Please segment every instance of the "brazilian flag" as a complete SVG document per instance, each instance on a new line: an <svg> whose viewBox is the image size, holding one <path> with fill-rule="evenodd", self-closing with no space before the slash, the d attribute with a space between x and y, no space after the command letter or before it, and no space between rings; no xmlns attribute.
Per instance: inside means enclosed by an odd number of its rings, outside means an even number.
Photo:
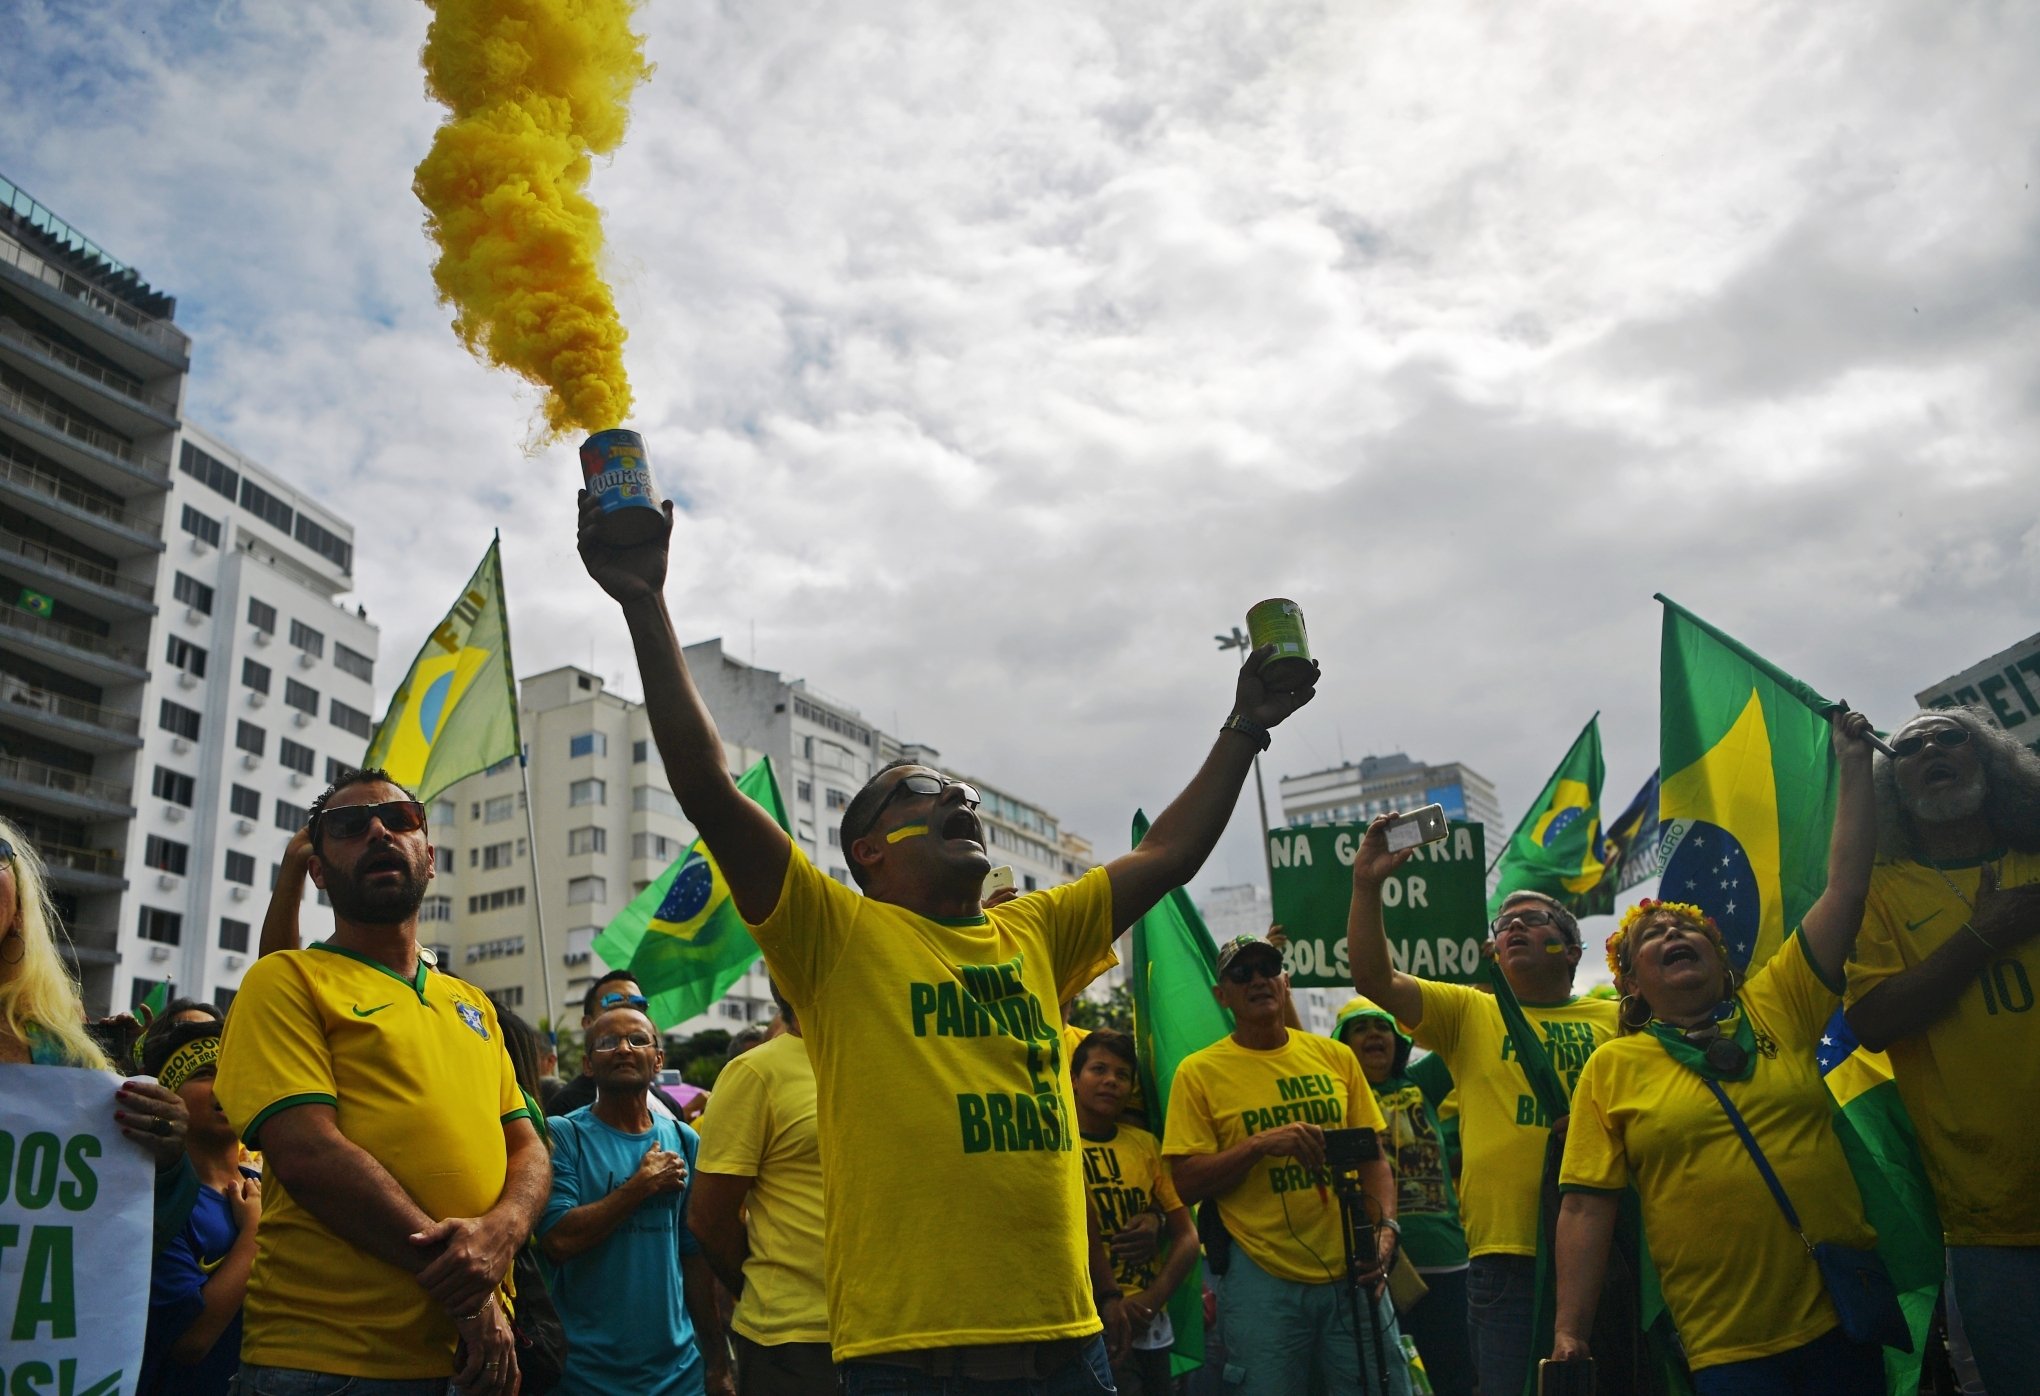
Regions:
<svg viewBox="0 0 2040 1396"><path fill-rule="evenodd" d="M1745 969L1756 969L1778 949L1824 890L1837 784L1826 715L1838 706L1660 594L1665 609L1662 642L1660 816L1669 850L1660 879L1660 897L1697 904L1718 922L1733 958ZM1924 1336L1941 1280L1940 1230L1912 1130L1883 1054L1862 1051L1837 1010L1817 1052L1836 1110L1835 1125L1914 1336L1912 1355L1885 1350L1888 1389L1895 1395L1916 1391Z"/></svg>
<svg viewBox="0 0 2040 1396"><path fill-rule="evenodd" d="M1563 900L1580 897L1601 882L1605 871L1600 855L1599 803L1605 774L1597 714L1590 719L1511 836L1498 859L1498 882L1488 904L1491 917L1510 895L1519 891L1541 892Z"/></svg>
<svg viewBox="0 0 2040 1396"><path fill-rule="evenodd" d="M1615 899L1621 892L1657 876L1660 871L1660 776L1655 769L1622 812L1604 824L1600 842L1600 859L1606 870L1600 882L1573 900L1573 909L1578 916L1613 914Z"/></svg>
<svg viewBox="0 0 2040 1396"><path fill-rule="evenodd" d="M454 783L520 753L521 745L498 536L443 622L430 635L395 694L363 757L363 766L383 769L425 803Z"/></svg>
<svg viewBox="0 0 2040 1396"><path fill-rule="evenodd" d="M629 970L648 996L650 1017L662 1031L702 1013L719 1000L761 954L730 898L728 886L704 843L699 839L613 918L593 942L593 948L609 968ZM739 791L765 809L784 830L789 824L769 758L760 758L737 783Z"/></svg>

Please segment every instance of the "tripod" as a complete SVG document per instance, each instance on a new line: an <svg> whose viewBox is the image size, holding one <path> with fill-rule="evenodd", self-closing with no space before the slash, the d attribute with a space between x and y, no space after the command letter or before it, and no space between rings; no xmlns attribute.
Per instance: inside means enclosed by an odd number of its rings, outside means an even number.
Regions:
<svg viewBox="0 0 2040 1396"><path fill-rule="evenodd" d="M1375 1396L1388 1396L1390 1390L1385 1336L1376 1299L1361 1283L1358 1276L1374 1268L1378 1258L1378 1222L1370 1216L1370 1207L1377 1218L1381 1206L1367 1195L1361 1182L1359 1165L1379 1156L1379 1140L1370 1129L1326 1130L1327 1166L1331 1187L1338 1200L1341 1220L1340 1230L1346 1270L1345 1285L1357 1370L1364 1375L1368 1369L1359 1313L1365 1307L1373 1337ZM1361 1136L1357 1139L1335 1140L1333 1136Z"/></svg>

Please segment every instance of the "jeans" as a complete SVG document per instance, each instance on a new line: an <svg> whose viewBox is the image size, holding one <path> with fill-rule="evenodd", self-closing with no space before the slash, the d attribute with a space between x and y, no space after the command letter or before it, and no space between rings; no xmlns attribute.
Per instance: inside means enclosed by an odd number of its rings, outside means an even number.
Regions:
<svg viewBox="0 0 2040 1396"><path fill-rule="evenodd" d="M800 1342L771 1345L760 1344L733 1330L727 1335L736 1357L736 1396L829 1396L838 1389L838 1379L828 1342Z"/></svg>
<svg viewBox="0 0 2040 1396"><path fill-rule="evenodd" d="M1107 1352L1102 1337L1092 1339L1077 1360L1046 1377L993 1380L932 1376L913 1367L890 1364L881 1358L855 1359L840 1364L843 1396L1102 1396L1116 1396Z"/></svg>
<svg viewBox="0 0 2040 1396"><path fill-rule="evenodd" d="M1469 1335L1481 1392L1512 1396L1522 1392L1533 1356L1531 1351L1535 1274L1535 1258L1500 1254L1473 1257L1467 1275L1467 1306Z"/></svg>
<svg viewBox="0 0 2040 1396"><path fill-rule="evenodd" d="M1474 1396L1474 1372L1468 1329L1468 1271L1464 1269L1421 1274L1429 1292L1397 1320L1402 1332L1414 1342L1436 1396Z"/></svg>
<svg viewBox="0 0 2040 1396"><path fill-rule="evenodd" d="M379 1379L249 1364L243 1363L229 1387L229 1396L447 1396L450 1386L449 1378Z"/></svg>
<svg viewBox="0 0 2040 1396"><path fill-rule="evenodd" d="M1219 1317L1225 1345L1224 1391L1234 1396L1410 1396L1409 1366L1400 1349L1400 1334L1393 1308L1384 1292L1379 1298L1361 1297L1359 1341L1356 1345L1350 1287L1339 1283L1302 1283L1271 1276L1237 1246L1219 1292ZM1380 1391L1374 1333L1378 1321L1388 1378L1387 1392Z"/></svg>
<svg viewBox="0 0 2040 1396"><path fill-rule="evenodd" d="M2040 1367L2040 1327L2034 1319L2040 1312L2040 1247L1962 1246L1948 1249L1949 1271L1965 1335L1984 1387L1995 1395L2029 1390Z"/></svg>
<svg viewBox="0 0 2040 1396"><path fill-rule="evenodd" d="M1692 1373L1695 1396L1884 1396L1886 1388L1881 1348L1875 1343L1853 1343L1837 1328L1811 1342L1785 1352L1766 1357L1705 1367Z"/></svg>
<svg viewBox="0 0 2040 1396"><path fill-rule="evenodd" d="M1170 1349L1131 1349L1123 1360L1112 1368L1114 1380L1120 1396L1171 1396L1173 1388Z"/></svg>

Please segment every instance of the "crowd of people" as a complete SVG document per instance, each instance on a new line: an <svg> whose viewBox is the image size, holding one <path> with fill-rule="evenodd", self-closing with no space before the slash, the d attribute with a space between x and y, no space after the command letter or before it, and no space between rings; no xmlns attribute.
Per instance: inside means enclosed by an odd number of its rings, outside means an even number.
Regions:
<svg viewBox="0 0 2040 1396"><path fill-rule="evenodd" d="M2040 1384L2040 1141L2025 1112L2040 1102L2032 980L2040 970L2040 759L1970 710L1919 713L1875 756L1860 714L1833 719L1839 785L1826 890L1777 952L1745 976L1708 914L1674 894L1631 908L1606 946L1616 999L1575 993L1586 945L1567 905L1538 892L1512 894L1489 929L1495 991L1419 979L1394 968L1381 891L1401 862L1377 819L1356 851L1348 940L1356 994L1327 1037L1299 1028L1277 936L1220 946L1214 992L1232 1026L1144 1100L1134 1039L1072 1027L1066 1007L1115 959L1114 940L1203 864L1226 826L1252 761L1315 688L1270 689L1250 655L1210 751L1137 848L1061 888L985 899L986 843L972 787L909 761L878 770L844 810L841 838L857 889L825 876L733 781L665 609L665 538L617 547L584 502L581 556L630 629L658 754L769 967L780 1012L770 1035L736 1044L711 1094L665 1090L661 1037L629 972L603 975L581 1005L582 1071L560 1082L551 1044L420 948L416 921L435 860L424 808L379 770L347 773L317 799L232 1012L173 1002L119 1061L87 1025L33 848L0 825L0 1060L134 1073L112 1090L116 1126L155 1159L157 1207L143 1391L288 1396L561 1393L1165 1393L1183 1388L1257 1396L1534 1392L1545 1361L1632 1390L1637 1316L1620 1302L1625 1198L1632 1197L1691 1387L1705 1396L1884 1392L1886 1350L1909 1345L1814 1054L1837 1005L1865 1046L1886 1050L1930 1175L1947 1242L1947 1306L1976 1390L2011 1396ZM294 920L301 875L331 900L333 937L300 947ZM1172 1371L1178 1323L1204 1303L1203 1369Z"/></svg>

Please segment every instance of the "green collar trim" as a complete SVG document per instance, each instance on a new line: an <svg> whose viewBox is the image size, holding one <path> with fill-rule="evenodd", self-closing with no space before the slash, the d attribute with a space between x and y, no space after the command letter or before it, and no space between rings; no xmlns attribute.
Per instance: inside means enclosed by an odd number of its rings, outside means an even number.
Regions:
<svg viewBox="0 0 2040 1396"><path fill-rule="evenodd" d="M1738 1073L1726 1073L1715 1069L1706 1059L1704 1053L1686 1040L1679 1029L1653 1018L1646 1029L1674 1060L1701 1077L1718 1081L1744 1082L1753 1076L1758 1051L1754 1031L1738 999L1730 1005L1729 1017L1723 1022L1724 1036L1738 1045L1744 1052L1744 1065Z"/></svg>
<svg viewBox="0 0 2040 1396"><path fill-rule="evenodd" d="M954 928L965 928L982 927L989 924L989 918L981 912L975 915L963 917L927 917L923 918L947 927Z"/></svg>
<svg viewBox="0 0 2040 1396"><path fill-rule="evenodd" d="M1575 994L1558 1001L1541 1001L1518 997L1519 1004L1525 1009L1553 1009L1569 1007L1581 1001L1581 996Z"/></svg>
<svg viewBox="0 0 2040 1396"><path fill-rule="evenodd" d="M421 1004L426 1002L425 988L428 975L428 965L421 954L414 978L408 980L385 964L361 953L333 945L329 942L317 942L308 948L315 951L322 951L347 958L370 967L409 987L414 993Z"/></svg>
<svg viewBox="0 0 2040 1396"><path fill-rule="evenodd" d="M2006 854L2007 849L1999 848L1974 858L1942 861L1921 860L1926 866L1940 870L1961 870L1979 868L2002 859Z"/></svg>

